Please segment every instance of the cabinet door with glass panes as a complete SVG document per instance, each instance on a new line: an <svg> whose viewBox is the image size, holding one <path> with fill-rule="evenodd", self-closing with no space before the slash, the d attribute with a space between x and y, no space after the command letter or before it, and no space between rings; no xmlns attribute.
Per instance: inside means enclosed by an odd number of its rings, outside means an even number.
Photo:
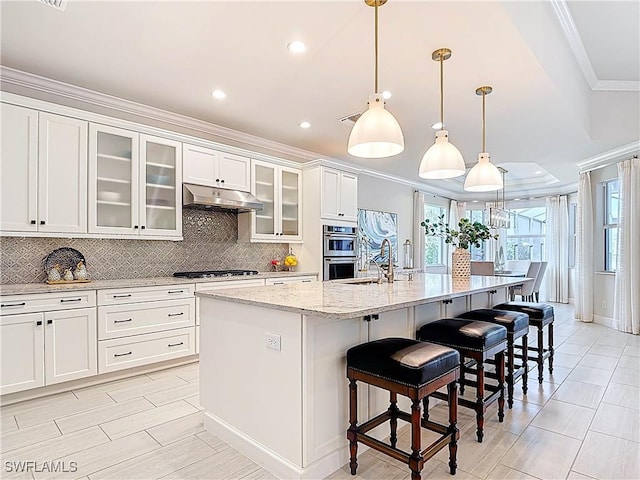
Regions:
<svg viewBox="0 0 640 480"><path fill-rule="evenodd" d="M138 234L140 225L138 200L139 194L139 134L131 131L97 124L89 124L89 186L88 190L89 204L89 233Z"/></svg>
<svg viewBox="0 0 640 480"><path fill-rule="evenodd" d="M153 236L182 235L181 209L181 168L182 164L181 153L181 143L161 138L144 135L140 135L140 172L139 177L141 182L139 219L140 223L140 235Z"/></svg>
<svg viewBox="0 0 640 480"><path fill-rule="evenodd" d="M296 169L283 166L279 167L280 221L280 236L288 242L297 241L301 241L301 171Z"/></svg>

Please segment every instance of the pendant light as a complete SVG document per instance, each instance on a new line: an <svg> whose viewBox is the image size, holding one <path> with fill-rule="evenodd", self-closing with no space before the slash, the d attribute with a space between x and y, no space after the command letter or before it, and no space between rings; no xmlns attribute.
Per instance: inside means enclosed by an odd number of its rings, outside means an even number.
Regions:
<svg viewBox="0 0 640 480"><path fill-rule="evenodd" d="M474 192L484 192L498 190L503 187L503 180L500 172L497 167L490 162L490 155L486 152L485 137L486 124L485 115L485 97L492 92L492 87L488 86L483 86L476 89L476 94L482 97L482 151L478 156L478 163L468 172L464 185L464 190Z"/></svg>
<svg viewBox="0 0 640 480"><path fill-rule="evenodd" d="M436 133L435 142L426 152L421 161L419 169L419 177L427 179L443 179L457 177L463 175L466 169L463 158L459 150L452 144L448 140L448 131L444 129L443 106L443 62L451 57L451 50L447 48L442 48L432 52L432 60L440 62L440 130Z"/></svg>
<svg viewBox="0 0 640 480"><path fill-rule="evenodd" d="M400 154L404 149L404 138L401 128L394 116L384 108L384 100L382 94L378 94L378 7L385 4L387 0L365 0L366 4L375 8L375 78L374 93L369 96L368 110L361 115L353 127L348 142L348 153L356 157L369 158L382 158Z"/></svg>

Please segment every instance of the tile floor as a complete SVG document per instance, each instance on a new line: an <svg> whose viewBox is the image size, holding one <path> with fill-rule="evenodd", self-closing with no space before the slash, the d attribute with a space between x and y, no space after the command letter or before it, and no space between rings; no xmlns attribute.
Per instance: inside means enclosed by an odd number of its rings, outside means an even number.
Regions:
<svg viewBox="0 0 640 480"><path fill-rule="evenodd" d="M640 479L640 337L617 332L598 325L574 322L571 306L556 305L555 333L557 350L553 377L545 369L545 380L539 387L533 374L526 398L517 384L513 410L507 411L504 423L498 423L495 407L487 412L484 443L475 442L475 418L468 409L459 409L460 439L458 453L458 472L454 478L449 475L447 465L448 452L444 449L424 465L423 478L490 479ZM169 479L270 479L272 475L202 428L202 409L198 402L198 364L184 366L7 406L0 407L2 478ZM360 455L357 479L406 479L410 477L407 466L377 452L368 451ZM15 461L59 461L71 472L15 472ZM441 404L430 408L432 418L444 421L447 409ZM331 474L332 479L352 479L346 466ZM408 430L404 427L399 434L399 446L406 448L409 442ZM425 431L425 443L431 434Z"/></svg>

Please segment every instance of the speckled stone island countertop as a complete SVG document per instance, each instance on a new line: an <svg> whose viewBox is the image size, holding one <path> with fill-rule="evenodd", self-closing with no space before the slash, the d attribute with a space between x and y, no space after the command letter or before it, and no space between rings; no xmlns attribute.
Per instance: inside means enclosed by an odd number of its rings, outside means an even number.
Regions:
<svg viewBox="0 0 640 480"><path fill-rule="evenodd" d="M58 284L52 285L44 283L10 284L6 284L0 285L0 295L8 295L31 294L104 289L153 286L162 285L170 285L204 283L227 281L239 281L251 279L308 276L318 275L318 272L262 272L255 275L237 276L229 276L206 278L191 279L172 277L164 277L129 279L103 280L98 280L85 283Z"/></svg>
<svg viewBox="0 0 640 480"><path fill-rule="evenodd" d="M393 283L364 283L366 279L356 279L326 282L300 283L263 287L254 287L243 289L226 289L222 291L206 292L196 292L196 296L203 298L210 298L309 315L314 315L336 319L345 319L390 311L491 290L521 284L531 278L518 278L479 276L472 276L468 279L454 279L448 274L426 274L416 273L412 282L404 278Z"/></svg>

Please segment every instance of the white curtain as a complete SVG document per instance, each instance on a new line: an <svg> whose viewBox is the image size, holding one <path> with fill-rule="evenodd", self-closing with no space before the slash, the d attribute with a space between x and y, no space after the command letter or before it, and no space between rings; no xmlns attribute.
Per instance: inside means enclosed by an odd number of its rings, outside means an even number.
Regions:
<svg viewBox="0 0 640 480"><path fill-rule="evenodd" d="M546 198L546 246L548 263L544 281L546 285L546 300L559 303L568 303L569 274L568 265L568 213L567 196L555 196Z"/></svg>
<svg viewBox="0 0 640 480"><path fill-rule="evenodd" d="M413 225L413 242L414 250L413 257L414 269L420 272L424 272L425 264L424 254L425 248L425 229L420 225L424 218L424 194L418 191L414 191Z"/></svg>
<svg viewBox="0 0 640 480"><path fill-rule="evenodd" d="M448 223L451 229L457 229L459 221L464 215L464 210L460 215L459 205L456 200L451 200L449 207ZM454 248L452 245L447 245L446 259L447 269L447 273L452 274L452 255ZM464 209L464 202L462 203Z"/></svg>
<svg viewBox="0 0 640 480"><path fill-rule="evenodd" d="M593 322L593 277L594 273L593 250L593 222L594 214L590 172L585 172L580 174L578 190L577 218L576 265L576 297L575 314L576 318L584 322Z"/></svg>
<svg viewBox="0 0 640 480"><path fill-rule="evenodd" d="M618 163L619 195L619 203L620 207L618 220L617 261L615 280L614 327L619 330L635 334L640 334L640 159L636 158Z"/></svg>

